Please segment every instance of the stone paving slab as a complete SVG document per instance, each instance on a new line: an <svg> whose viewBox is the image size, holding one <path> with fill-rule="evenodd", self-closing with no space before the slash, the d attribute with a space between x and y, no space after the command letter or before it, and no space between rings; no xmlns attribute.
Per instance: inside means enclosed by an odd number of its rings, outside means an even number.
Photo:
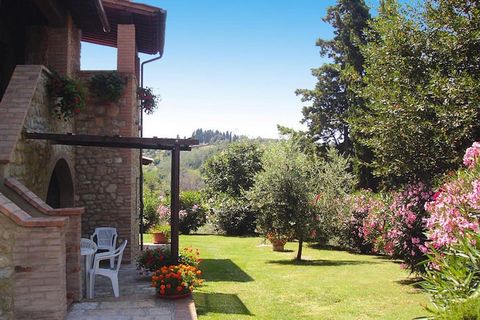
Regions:
<svg viewBox="0 0 480 320"><path fill-rule="evenodd" d="M119 274L120 298L114 298L110 280L97 275L95 287L95 295L94 299L85 299L81 302L72 305L67 316L67 320L167 320L196 320L197 318L194 304L191 298L179 300L166 300L158 298L155 294L154 288L150 287L150 282L148 277L140 277L132 264L127 266L122 266Z"/></svg>

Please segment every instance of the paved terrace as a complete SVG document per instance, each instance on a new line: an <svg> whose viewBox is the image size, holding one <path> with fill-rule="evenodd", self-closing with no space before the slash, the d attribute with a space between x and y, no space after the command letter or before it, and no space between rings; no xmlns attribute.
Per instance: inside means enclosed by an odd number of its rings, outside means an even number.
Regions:
<svg viewBox="0 0 480 320"><path fill-rule="evenodd" d="M158 320L196 320L197 318L194 304L192 298L177 300L166 300L158 298L155 294L154 288L150 287L150 281L149 277L140 277L134 265L122 265L119 274L120 298L114 298L110 280L106 277L96 276L95 295L94 299L86 299L81 302L72 304L66 320Z"/></svg>

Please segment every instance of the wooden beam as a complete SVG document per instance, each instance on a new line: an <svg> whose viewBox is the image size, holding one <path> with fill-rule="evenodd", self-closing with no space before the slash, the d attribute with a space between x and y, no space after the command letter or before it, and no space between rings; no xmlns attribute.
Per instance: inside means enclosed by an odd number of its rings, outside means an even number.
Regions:
<svg viewBox="0 0 480 320"><path fill-rule="evenodd" d="M109 136L87 135L62 134L46 133L35 133L27 132L23 134L26 139L43 140L51 141L53 144L100 147L122 148L141 149L173 150L177 145L181 151L190 151L192 145L197 145L200 141L193 139L179 139L157 138L124 137L120 136Z"/></svg>
<svg viewBox="0 0 480 320"><path fill-rule="evenodd" d="M180 200L180 158L180 149L177 145L172 151L171 176L171 239L171 255L173 264L178 264L179 252L179 222Z"/></svg>

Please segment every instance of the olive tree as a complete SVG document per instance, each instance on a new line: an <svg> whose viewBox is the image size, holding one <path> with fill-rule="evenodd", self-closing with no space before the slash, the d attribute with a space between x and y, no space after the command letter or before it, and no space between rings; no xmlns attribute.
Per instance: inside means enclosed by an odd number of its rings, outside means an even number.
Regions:
<svg viewBox="0 0 480 320"><path fill-rule="evenodd" d="M312 189L314 172L313 164L304 153L300 152L293 141L287 140L271 145L262 157L263 169L255 175L253 188L249 191L247 197L258 209L257 222L257 228L265 235L272 234L285 237L298 239L298 251L296 259L301 260L303 242L307 240L315 224L315 208L313 203L314 193Z"/></svg>

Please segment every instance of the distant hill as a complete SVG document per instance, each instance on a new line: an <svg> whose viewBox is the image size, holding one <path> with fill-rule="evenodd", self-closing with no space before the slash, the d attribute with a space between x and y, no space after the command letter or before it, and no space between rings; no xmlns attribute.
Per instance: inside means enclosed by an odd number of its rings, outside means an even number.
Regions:
<svg viewBox="0 0 480 320"><path fill-rule="evenodd" d="M207 159L227 148L230 143L243 140L248 140L265 145L275 141L275 139L265 139L261 138L251 139L243 135L236 135L229 131L223 132L216 130L210 130L198 129L193 132L192 137L199 140L200 145L193 147L191 151L185 152L181 152L180 163L180 186L181 190L200 190L204 185L201 177L200 170ZM169 193L170 188L171 166L171 160L170 151L152 150L145 150L143 155L153 159L153 163L148 166L144 167L144 174L145 188L153 190L160 190L161 194Z"/></svg>
<svg viewBox="0 0 480 320"><path fill-rule="evenodd" d="M247 137L243 136L239 136L230 131L222 132L218 130L213 130L200 128L195 130L192 134L192 138L199 140L200 144L208 144L222 142L224 141L229 142L234 142Z"/></svg>

